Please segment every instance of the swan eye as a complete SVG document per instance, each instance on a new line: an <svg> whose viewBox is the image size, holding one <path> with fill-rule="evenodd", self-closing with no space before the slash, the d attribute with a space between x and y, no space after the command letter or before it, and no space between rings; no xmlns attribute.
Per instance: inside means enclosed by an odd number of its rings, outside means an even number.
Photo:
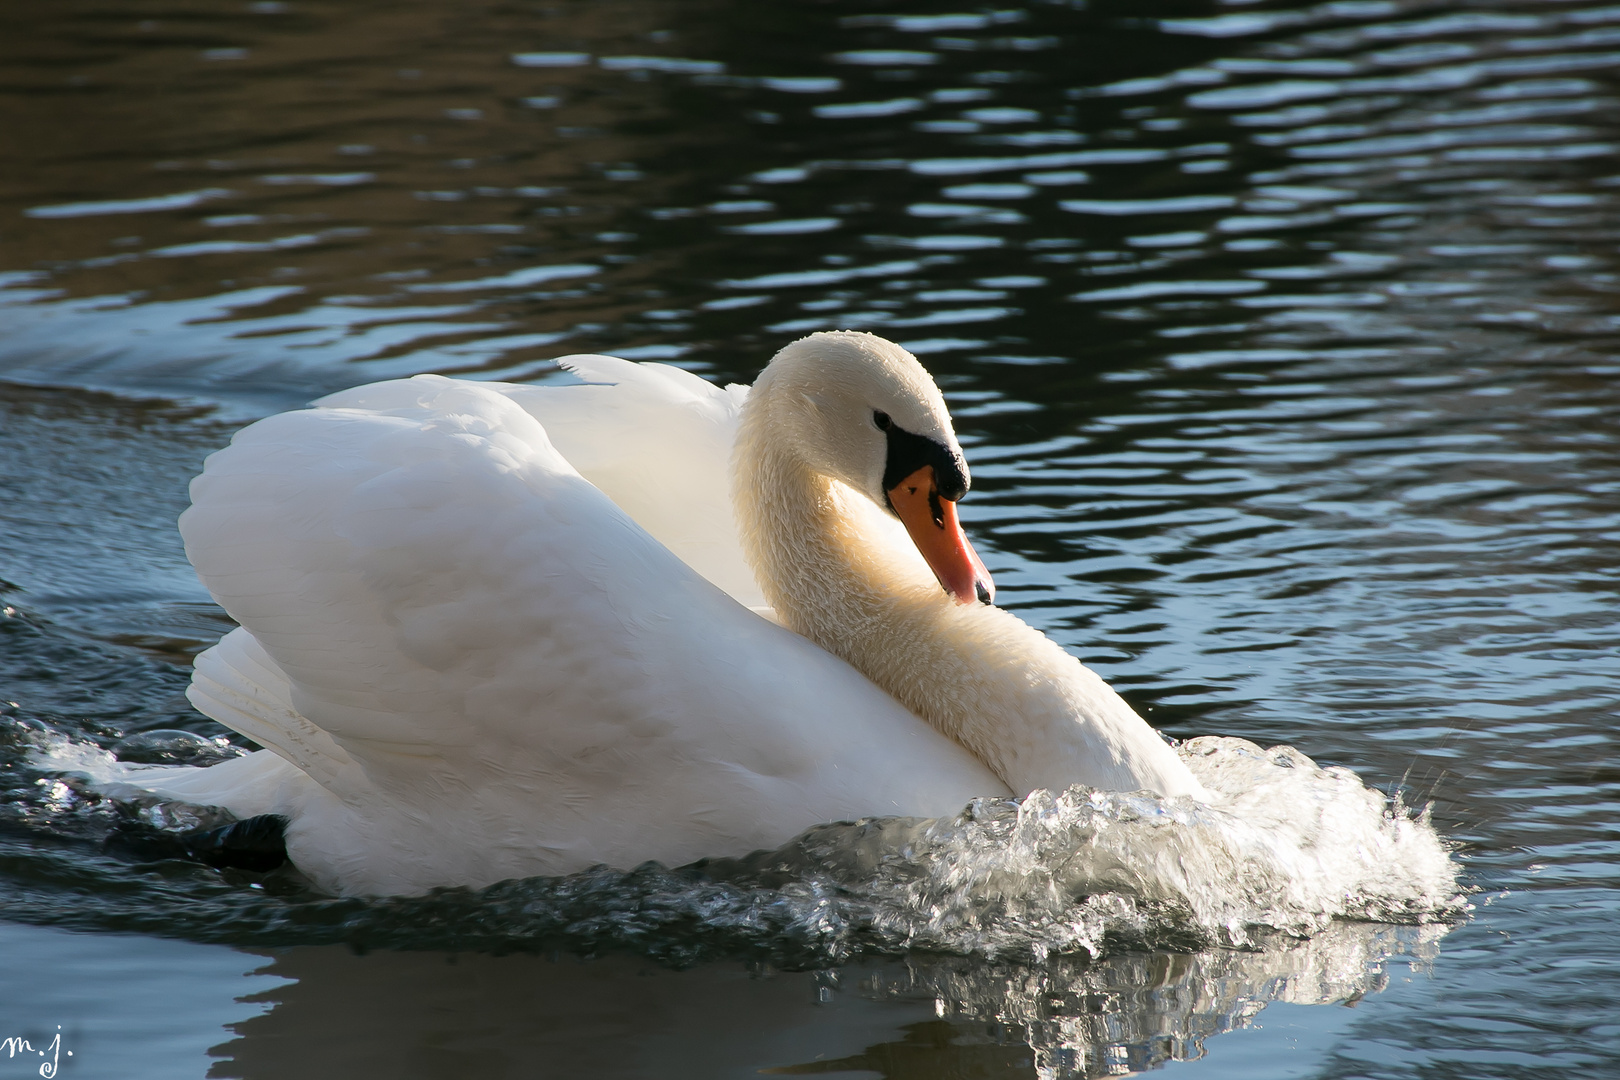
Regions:
<svg viewBox="0 0 1620 1080"><path fill-rule="evenodd" d="M881 430L887 431L891 424L891 419L887 413L880 411L873 412L873 420L876 426Z"/></svg>

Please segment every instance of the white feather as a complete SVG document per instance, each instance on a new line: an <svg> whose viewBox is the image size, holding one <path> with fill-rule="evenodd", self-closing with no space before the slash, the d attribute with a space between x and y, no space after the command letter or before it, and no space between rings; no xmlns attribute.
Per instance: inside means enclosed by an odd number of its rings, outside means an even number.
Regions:
<svg viewBox="0 0 1620 1080"><path fill-rule="evenodd" d="M870 815L954 814L972 798L1075 783L1205 797L1182 763L1104 682L1036 631L1001 610L950 603L898 524L881 510L884 443L872 410L960 455L942 397L914 357L870 334L815 335L782 351L755 388L717 388L682 370L589 355L562 360L585 385L536 387L462 382L431 375L361 387L247 427L208 462L180 524L189 557L215 598L242 626L198 659L190 700L268 749L209 769L127 767L119 779L176 798L289 817L288 854L322 887L349 894L407 893L654 859L671 865L778 845L814 823Z"/></svg>
<svg viewBox="0 0 1620 1080"><path fill-rule="evenodd" d="M290 856L322 886L346 893L399 893L656 858L670 864L776 845L815 822L887 813L934 815L955 812L973 795L1006 793L987 769L833 656L749 611L679 560L565 461L521 402L521 389L422 377L358 390L251 425L209 460L180 524L190 558L215 597L244 627L201 658L195 702L211 715L256 737L326 795L282 776ZM238 811L265 812L263 797L239 804L225 794L213 800Z"/></svg>

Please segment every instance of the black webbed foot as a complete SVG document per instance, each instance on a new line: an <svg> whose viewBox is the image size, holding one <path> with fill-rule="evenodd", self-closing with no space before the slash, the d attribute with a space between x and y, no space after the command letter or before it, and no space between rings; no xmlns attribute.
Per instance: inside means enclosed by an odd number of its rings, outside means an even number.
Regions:
<svg viewBox="0 0 1620 1080"><path fill-rule="evenodd" d="M287 862L284 837L288 821L284 816L271 814L247 818L214 828L184 833L160 829L138 820L121 822L104 840L104 850L120 858L142 862L152 862L171 859L200 862L218 869L237 869L260 873L273 870Z"/></svg>
<svg viewBox="0 0 1620 1080"><path fill-rule="evenodd" d="M258 872L273 870L286 862L285 831L290 820L282 815L265 814L248 818L211 830L186 834L181 839L190 857L219 869L232 868Z"/></svg>

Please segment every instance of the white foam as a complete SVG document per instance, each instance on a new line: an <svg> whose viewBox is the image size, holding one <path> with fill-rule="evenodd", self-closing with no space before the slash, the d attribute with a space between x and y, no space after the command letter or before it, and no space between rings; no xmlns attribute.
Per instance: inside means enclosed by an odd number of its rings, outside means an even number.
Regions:
<svg viewBox="0 0 1620 1080"><path fill-rule="evenodd" d="M755 868L823 875L872 906L875 923L895 943L994 956L1111 951L1120 943L1250 946L1259 930L1306 936L1344 918L1420 924L1457 918L1468 909L1458 883L1459 868L1427 817L1365 786L1346 768L1323 769L1292 747L1261 748L1243 739L1208 737L1189 741L1179 751L1199 779L1222 800L1216 805L1075 786L1057 795L1041 790L1022 800L980 800L957 818L922 821L891 819L813 830L771 858L751 860Z"/></svg>
<svg viewBox="0 0 1620 1080"><path fill-rule="evenodd" d="M652 890L671 919L701 918L712 933L744 939L775 935L815 944L833 957L872 947L888 952L922 948L952 953L1040 960L1052 955L1117 953L1121 948L1251 947L1277 932L1306 938L1345 918L1420 925L1453 920L1469 910L1448 846L1423 813L1366 786L1347 768L1322 768L1293 747L1262 748L1241 738L1205 737L1186 742L1178 751L1218 803L1073 787L1059 794L1039 790L1023 800L978 800L955 818L878 818L817 826L776 851L704 864L700 880L687 875L627 874L606 889L628 894ZM201 773L184 767L130 765L95 747L56 735L36 735L30 757L35 769L86 776L102 793L127 798L151 786L155 774ZM514 889L528 897L527 920L560 903L570 879L536 879L467 895L468 904L503 908ZM622 931L639 939L655 928L627 910ZM519 938L532 932L521 918L506 929Z"/></svg>

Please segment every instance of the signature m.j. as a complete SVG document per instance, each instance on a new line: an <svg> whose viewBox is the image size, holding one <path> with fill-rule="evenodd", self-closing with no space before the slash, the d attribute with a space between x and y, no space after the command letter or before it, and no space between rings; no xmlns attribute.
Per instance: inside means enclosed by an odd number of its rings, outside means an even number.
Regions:
<svg viewBox="0 0 1620 1080"><path fill-rule="evenodd" d="M7 1037L0 1041L0 1052L9 1060L15 1058L19 1053L36 1054L42 1058L48 1058L39 1065L38 1075L49 1080L57 1076L61 1056L64 1052L61 1047L62 1037L59 1024L54 1038L44 1048L36 1050L27 1039L19 1036ZM73 1057L73 1051L68 1050L64 1053L68 1057Z"/></svg>

